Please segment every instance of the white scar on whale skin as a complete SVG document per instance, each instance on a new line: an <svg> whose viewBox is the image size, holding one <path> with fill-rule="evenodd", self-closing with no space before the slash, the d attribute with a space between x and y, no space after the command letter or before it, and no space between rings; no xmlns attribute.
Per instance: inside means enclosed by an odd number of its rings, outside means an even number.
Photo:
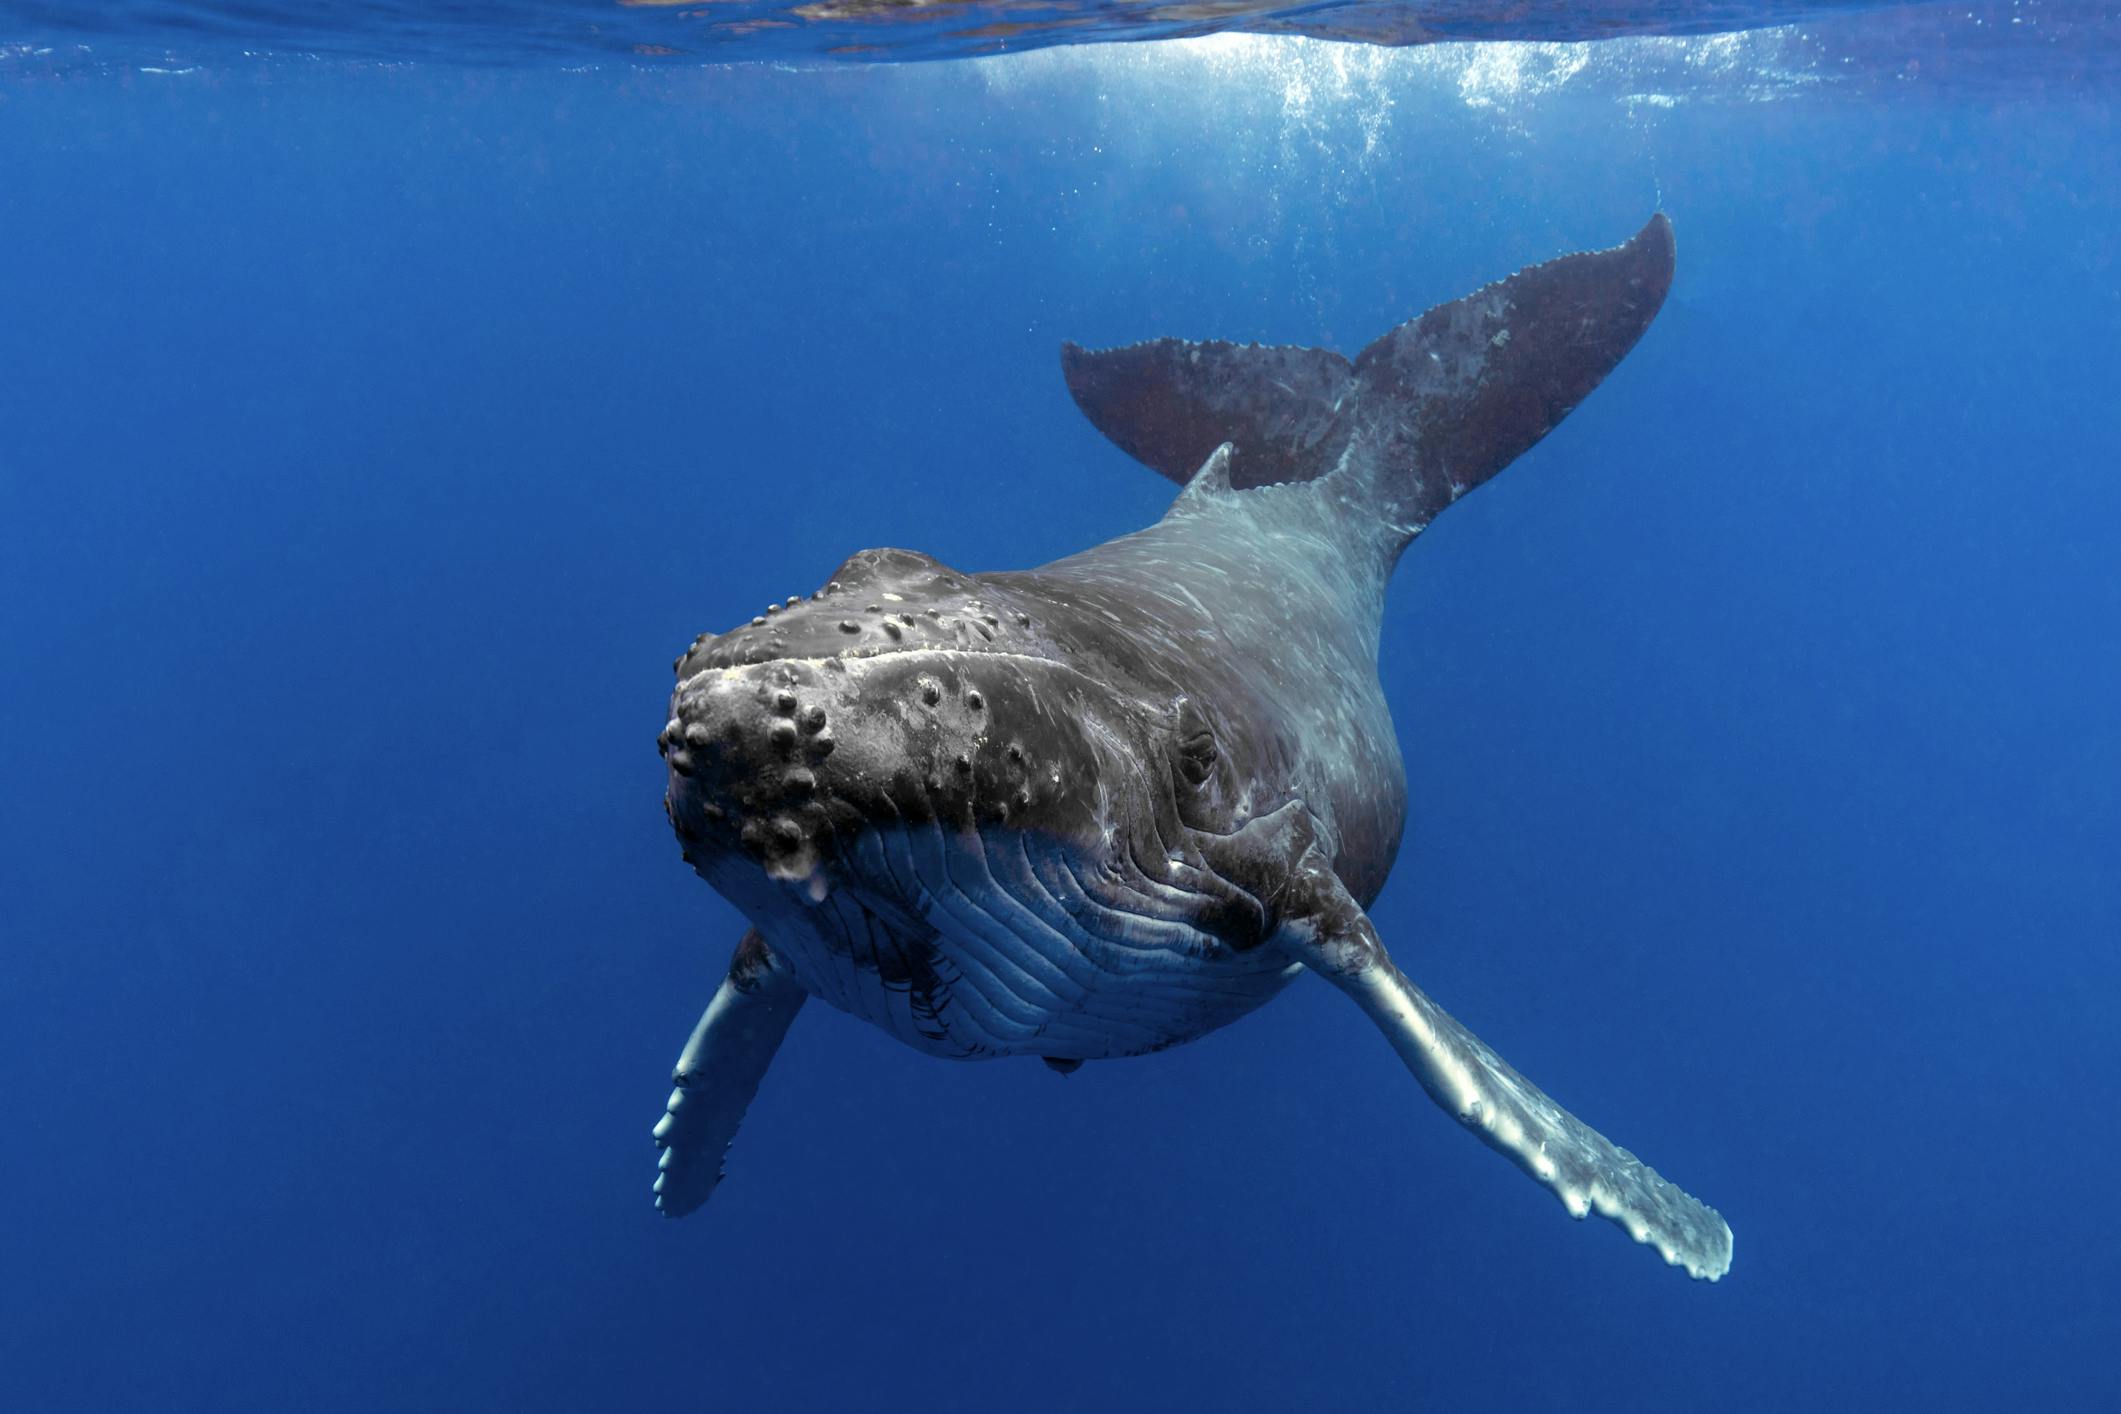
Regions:
<svg viewBox="0 0 2121 1414"><path fill-rule="evenodd" d="M685 1050L657 1138L657 1206L673 1217L700 1207L720 1180L721 1158L802 1000L813 995L929 1054L951 1058L1037 1057L1058 1071L1178 1045L1243 1017L1308 970L1347 994L1437 1104L1581 1217L1596 1212L1699 1279L1727 1271L1733 1239L1721 1217L1565 1110L1431 1000L1395 965L1367 913L1396 857L1407 810L1404 766L1376 670L1384 597L1398 557L1436 516L1546 435L1617 365L1654 318L1673 277L1672 231L1660 215L1622 246L1539 265L1395 327L1351 359L1326 350L1161 340L1101 351L1063 347L1068 391L1101 432L1182 490L1157 524L1032 571L964 574L912 550L861 551L812 596L788 598L725 636L701 635L674 665L678 684L659 743L670 770L666 806L689 863L753 923Z"/></svg>

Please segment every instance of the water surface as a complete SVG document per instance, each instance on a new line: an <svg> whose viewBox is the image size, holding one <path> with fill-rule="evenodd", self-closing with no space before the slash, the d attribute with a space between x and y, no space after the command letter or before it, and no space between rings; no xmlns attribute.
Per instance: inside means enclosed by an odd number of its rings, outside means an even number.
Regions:
<svg viewBox="0 0 2121 1414"><path fill-rule="evenodd" d="M1989 22L2105 24L2088 8L1871 12L1727 34L1397 48L1238 35L916 65L720 65L516 43L509 8L435 12L430 46L407 11L333 10L105 9L103 26L12 5L0 98L0 1094L0 1397L10 1409L1745 1410L2114 1406L2121 1261L2109 1221L2121 953L2121 632L2113 354L2121 328L2121 138L2102 46L2031 46ZM1174 334L1357 347L1394 322L1536 259L1622 238L1659 206L1677 223L1680 272L1667 310L1628 361L1551 439L1439 521L1404 562L1385 626L1385 679L1409 757L1415 813L1377 922L1408 972L1559 1098L1725 1212L1739 1239L1727 1280L1687 1283L1604 1224L1579 1225L1436 1111L1344 999L1315 985L1192 1047L1060 1078L1037 1064L949 1065L818 1007L797 1022L707 1211L661 1223L647 1193L667 1071L741 924L682 864L662 816L656 742L675 651L819 581L854 547L916 545L968 570L1035 564L1153 519L1172 493L1083 422L1059 381L1056 348ZM705 18L623 11L621 45L687 30ZM589 7L538 7L577 38Z"/></svg>

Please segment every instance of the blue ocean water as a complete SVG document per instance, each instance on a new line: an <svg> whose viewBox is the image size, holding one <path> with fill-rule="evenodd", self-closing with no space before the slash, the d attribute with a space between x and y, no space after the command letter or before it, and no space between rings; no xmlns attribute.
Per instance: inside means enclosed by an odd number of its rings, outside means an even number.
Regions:
<svg viewBox="0 0 2121 1414"><path fill-rule="evenodd" d="M2121 469L2113 447L2121 324L2121 135L2105 53L2020 67L1959 30L1899 50L1825 23L1745 34L1395 50L1238 36L915 65L709 68L183 55L169 63L30 64L0 75L0 819L0 1405L17 1410L1680 1410L2116 1408L2121 1255L2112 1222L2121 973ZM945 1065L822 1006L800 1017L703 1213L661 1222L647 1193L669 1067L743 925L677 858L655 746L677 650L818 582L853 548L915 545L967 570L1032 565L1154 520L1172 489L1102 440L1068 400L1054 351L1170 334L1357 348L1399 320L1541 258L1620 240L1661 207L1679 231L1679 278L1651 333L1564 427L1421 537L1394 584L1382 659L1415 799L1401 862L1373 916L1408 972L1557 1097L1726 1214L1738 1237L1730 1276L1693 1284L1604 1223L1579 1224L1435 1109L1346 1000L1314 982L1195 1045L1062 1078L1031 1062Z"/></svg>

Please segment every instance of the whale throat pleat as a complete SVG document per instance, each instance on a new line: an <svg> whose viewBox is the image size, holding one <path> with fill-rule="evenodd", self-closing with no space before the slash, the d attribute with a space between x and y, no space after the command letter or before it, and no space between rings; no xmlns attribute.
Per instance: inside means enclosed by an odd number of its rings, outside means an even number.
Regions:
<svg viewBox="0 0 2121 1414"><path fill-rule="evenodd" d="M961 830L932 822L904 822L865 831L852 850L865 883L834 890L828 900L800 915L805 926L777 928L773 940L807 988L831 1005L866 1019L922 1050L954 1057L1023 1056L1083 1061L1146 1053L1232 1022L1272 997L1294 972L1284 960L1262 951L1237 952L1188 920L1207 897L1140 878L1132 867L1087 872L1062 846L1022 832Z"/></svg>

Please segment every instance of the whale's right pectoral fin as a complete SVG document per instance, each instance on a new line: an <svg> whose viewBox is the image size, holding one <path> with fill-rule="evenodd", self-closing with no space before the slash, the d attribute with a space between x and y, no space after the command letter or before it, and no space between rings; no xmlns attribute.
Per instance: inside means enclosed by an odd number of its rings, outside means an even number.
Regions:
<svg viewBox="0 0 2121 1414"><path fill-rule="evenodd" d="M721 1179L723 1157L775 1053L807 995L785 965L755 930L739 943L727 975L691 1035L676 1066L666 1114L654 1127L654 1137L663 1150L655 1186L657 1207L668 1217L683 1216L705 1203Z"/></svg>
<svg viewBox="0 0 2121 1414"><path fill-rule="evenodd" d="M1732 1233L1719 1215L1563 1109L1425 995L1393 964L1368 917L1315 850L1308 850L1295 872L1277 941L1290 955L1346 992L1372 1018L1432 1099L1558 1197L1578 1219L1595 1210L1697 1278L1717 1280L1731 1265Z"/></svg>

